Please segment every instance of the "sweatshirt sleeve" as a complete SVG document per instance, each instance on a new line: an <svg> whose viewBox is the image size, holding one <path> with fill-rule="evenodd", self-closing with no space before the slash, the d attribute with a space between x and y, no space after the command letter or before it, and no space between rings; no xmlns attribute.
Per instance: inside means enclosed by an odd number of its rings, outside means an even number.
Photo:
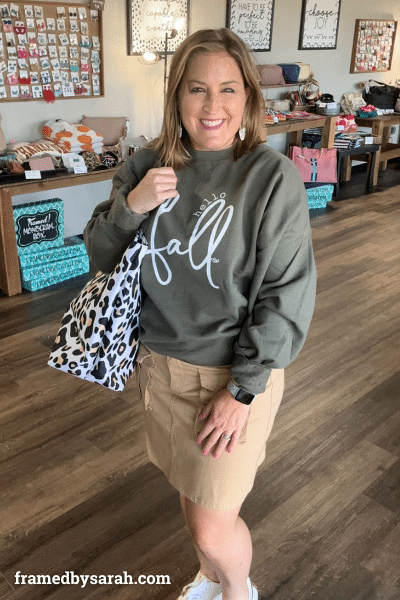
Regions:
<svg viewBox="0 0 400 600"><path fill-rule="evenodd" d="M110 272L120 260L125 250L133 238L137 230L150 213L140 214L135 213L129 209L126 203L126 199L129 193L139 182L144 176L149 168L153 167L150 151L144 149L138 153L131 156L117 172L113 179L113 185L110 198L96 206L92 215L84 231L84 239L89 258L96 268L104 272ZM140 160L139 153L148 160Z"/></svg>
<svg viewBox="0 0 400 600"><path fill-rule="evenodd" d="M234 359L231 369L231 376L238 385L247 391L256 394L263 392L272 368L285 368L295 359L304 344L314 309L316 289L316 269L313 255L308 206L304 185L297 173L289 168L289 173L278 177L273 194L270 199L258 238L257 264L250 293L249 312L234 346Z"/></svg>

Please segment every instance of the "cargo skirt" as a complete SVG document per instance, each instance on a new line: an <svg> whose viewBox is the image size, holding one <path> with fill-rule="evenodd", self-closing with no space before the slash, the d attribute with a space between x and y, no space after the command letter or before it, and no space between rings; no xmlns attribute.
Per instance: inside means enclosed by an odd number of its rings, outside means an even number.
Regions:
<svg viewBox="0 0 400 600"><path fill-rule="evenodd" d="M181 494L202 507L219 510L233 509L241 505L253 486L257 470L265 457L266 443L282 398L284 385L284 369L273 369L264 392L258 395L250 407L249 416L237 445L232 453L224 452L217 460L211 454L204 456L196 440L205 422L198 419L199 415L217 391L225 387L230 379L230 367L206 367L193 365L170 357L157 354L141 344L137 356L139 393L144 407L148 459L162 470L170 482Z"/></svg>

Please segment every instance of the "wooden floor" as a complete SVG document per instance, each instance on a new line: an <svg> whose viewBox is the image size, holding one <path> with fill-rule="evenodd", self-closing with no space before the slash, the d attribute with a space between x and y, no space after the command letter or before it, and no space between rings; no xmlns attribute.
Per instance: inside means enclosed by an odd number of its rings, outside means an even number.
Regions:
<svg viewBox="0 0 400 600"><path fill-rule="evenodd" d="M313 238L318 272L318 293L315 313L305 347L300 356L286 371L286 391L255 487L243 506L242 515L250 527L254 543L252 576L263 600L400 600L400 274L400 170L394 168L380 176L377 192L363 196L365 175L342 189L340 199L312 215ZM119 395L58 373L45 365L61 315L82 281L62 287L0 300L0 599L15 600L173 600L197 571L197 561L181 515L178 496L146 456L141 410L135 395L134 381ZM63 575L67 570L79 575L118 575L126 571L135 580L141 575L170 575L170 585L52 585L14 584L17 571L27 575Z"/></svg>

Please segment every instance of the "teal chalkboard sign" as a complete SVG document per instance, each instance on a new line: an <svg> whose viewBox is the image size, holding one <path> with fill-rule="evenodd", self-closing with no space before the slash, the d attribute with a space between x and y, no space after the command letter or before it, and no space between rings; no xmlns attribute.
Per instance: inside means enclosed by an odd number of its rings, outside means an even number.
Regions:
<svg viewBox="0 0 400 600"><path fill-rule="evenodd" d="M47 248L63 245L64 241L64 215L63 200L56 198L50 200L28 203L16 206L13 210L17 242L18 254L22 254L34 252Z"/></svg>

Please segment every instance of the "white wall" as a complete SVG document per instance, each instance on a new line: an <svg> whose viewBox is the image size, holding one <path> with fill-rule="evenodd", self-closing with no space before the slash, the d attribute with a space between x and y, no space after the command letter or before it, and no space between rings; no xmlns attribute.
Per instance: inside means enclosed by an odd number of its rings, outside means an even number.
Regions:
<svg viewBox="0 0 400 600"><path fill-rule="evenodd" d="M153 137L158 134L161 122L163 85L163 62L150 66L140 64L137 57L127 55L126 0L106 0L104 15L104 52L105 98L56 100L53 105L42 102L14 103L0 102L0 111L6 140L31 141L41 138L41 128L47 119L60 117L68 121L77 121L85 114L92 116L126 116L131 120L131 136L147 135ZM310 63L322 92L331 93L338 102L344 92L357 91L356 84L372 76L349 73L354 31L355 19L392 19L400 21L400 0L384 0L378 4L375 0L342 0L337 50L297 50L302 0L275 0L275 5L271 52L255 53L258 63L294 62L299 61ZM57 190L51 195L63 198L66 204L66 236L80 232L94 205L107 197L111 186L110 182L89 186L82 186L68 190ZM190 0L190 33L202 28L225 26L226 0ZM391 72L376 74L378 81L390 82L400 78L400 31L396 39ZM267 142L278 149L284 146L284 136L275 136ZM36 200L50 196L42 193L33 195L28 200ZM27 201L27 196L15 197L15 202ZM282 92L271 92L269 97L275 97ZM84 1L75 1L79 5L89 4Z"/></svg>

